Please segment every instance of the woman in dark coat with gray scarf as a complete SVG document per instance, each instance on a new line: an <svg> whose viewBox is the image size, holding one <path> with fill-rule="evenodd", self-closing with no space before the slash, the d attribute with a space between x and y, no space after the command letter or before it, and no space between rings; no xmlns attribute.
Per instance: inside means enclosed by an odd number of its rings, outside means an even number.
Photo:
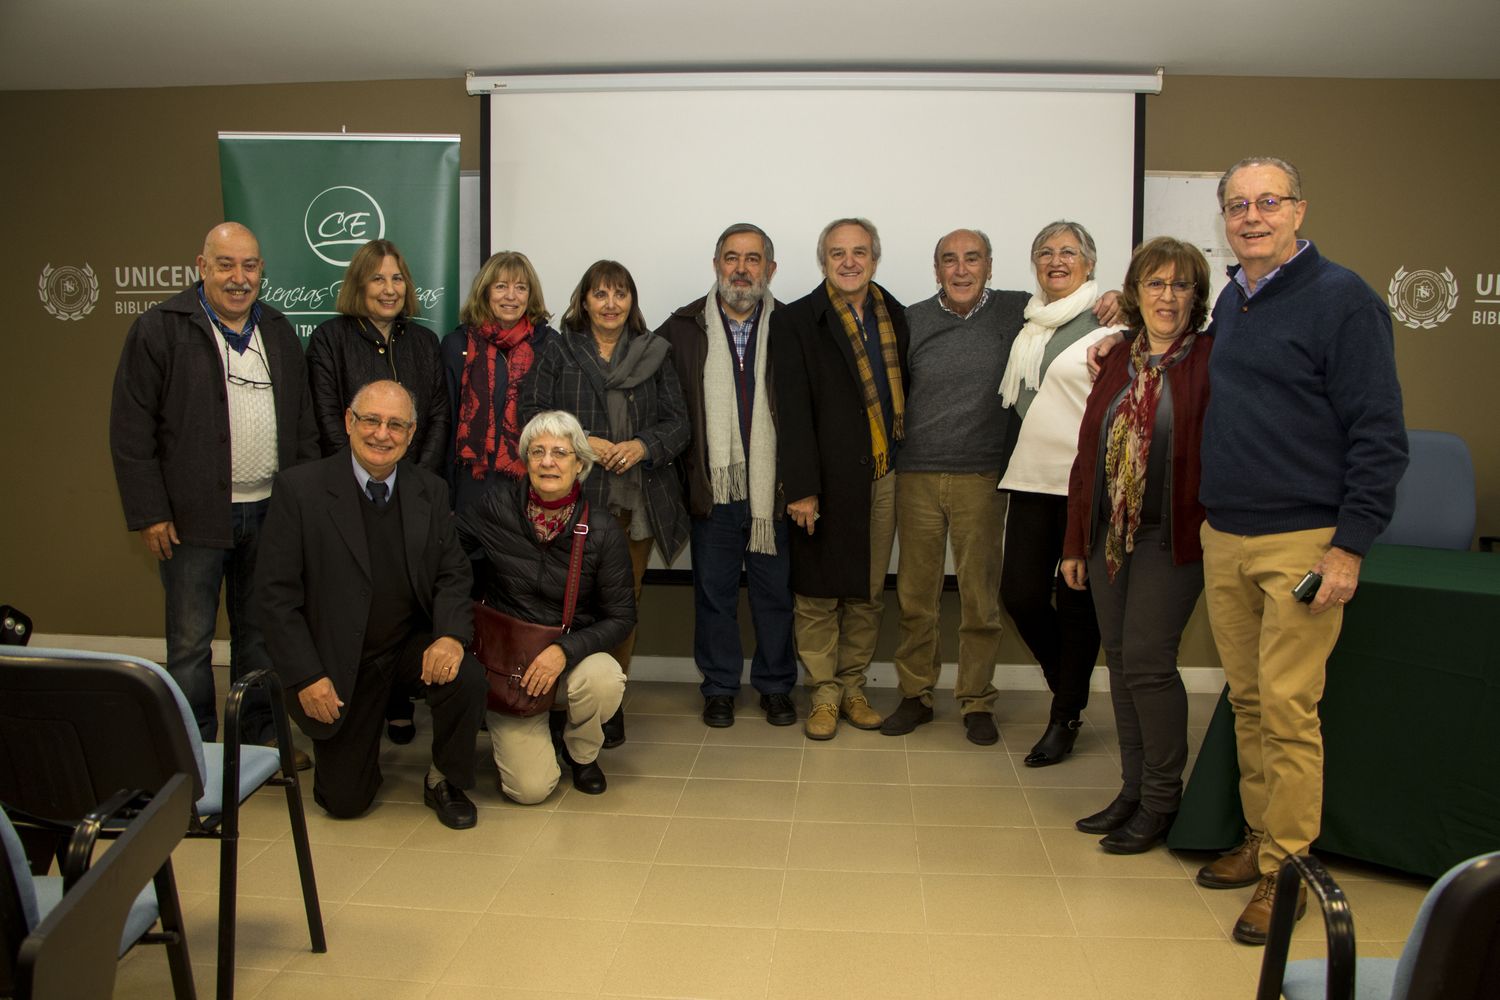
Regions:
<svg viewBox="0 0 1500 1000"><path fill-rule="evenodd" d="M653 541L664 563L671 564L687 541L689 522L674 461L689 443L690 430L681 387L669 358L669 342L649 331L639 307L636 286L628 270L616 261L600 260L589 267L575 289L561 321L562 331L542 348L524 391L523 421L545 410L565 410L576 415L598 457L598 470L582 484L594 509L614 514L628 538L637 600ZM624 743L623 710L605 724L606 748ZM635 639L634 630L612 653L627 674Z"/></svg>

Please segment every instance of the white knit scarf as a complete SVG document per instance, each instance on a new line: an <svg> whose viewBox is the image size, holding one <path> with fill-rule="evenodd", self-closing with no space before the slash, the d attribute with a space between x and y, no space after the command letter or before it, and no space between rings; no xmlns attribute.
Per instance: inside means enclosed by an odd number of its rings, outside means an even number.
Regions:
<svg viewBox="0 0 1500 1000"><path fill-rule="evenodd" d="M715 505L749 498L751 521L750 551L772 555L776 553L773 517L776 482L776 432L771 415L766 374L769 351L769 318L775 303L769 291L764 295L755 335L754 374L755 383L751 409L750 451L747 462L740 433L738 395L735 375L736 361L720 314L716 285L706 296L704 309L707 343L703 380L709 477Z"/></svg>
<svg viewBox="0 0 1500 1000"><path fill-rule="evenodd" d="M1023 387L1036 391L1041 381L1041 362L1047 345L1056 330L1096 304L1098 293L1096 281L1088 280L1072 294L1049 303L1035 293L1024 310L1025 324L1015 338L999 390L1005 406L1013 406Z"/></svg>

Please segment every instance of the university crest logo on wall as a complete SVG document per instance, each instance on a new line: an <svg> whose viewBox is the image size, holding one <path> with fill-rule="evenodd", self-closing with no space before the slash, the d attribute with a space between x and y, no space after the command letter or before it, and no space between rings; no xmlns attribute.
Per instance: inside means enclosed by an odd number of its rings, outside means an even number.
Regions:
<svg viewBox="0 0 1500 1000"><path fill-rule="evenodd" d="M98 280L91 266L86 263L80 268L69 264L54 268L49 262L42 270L38 283L38 295L45 309L56 318L63 321L80 320L92 312L98 300L99 290Z"/></svg>
<svg viewBox="0 0 1500 1000"><path fill-rule="evenodd" d="M1412 329L1432 329L1447 320L1457 306L1459 297L1457 284L1452 271L1445 267L1441 274L1428 269L1405 270L1404 266L1399 268L1389 283L1387 300L1394 319Z"/></svg>

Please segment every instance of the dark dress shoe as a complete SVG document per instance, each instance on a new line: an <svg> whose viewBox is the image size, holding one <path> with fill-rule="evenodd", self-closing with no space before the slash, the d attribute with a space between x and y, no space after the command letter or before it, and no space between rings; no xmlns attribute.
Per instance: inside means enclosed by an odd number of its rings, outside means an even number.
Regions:
<svg viewBox="0 0 1500 1000"><path fill-rule="evenodd" d="M1082 722L1075 719L1061 722L1049 722L1044 734L1023 761L1026 766L1035 767L1050 766L1061 762L1072 752Z"/></svg>
<svg viewBox="0 0 1500 1000"><path fill-rule="evenodd" d="M794 725L797 721L797 713L791 697L785 693L761 695L760 706L764 711L768 723L775 726L787 726Z"/></svg>
<svg viewBox="0 0 1500 1000"><path fill-rule="evenodd" d="M1081 832L1092 834L1109 834L1125 825L1140 807L1139 800L1126 798L1122 792L1107 806L1102 810L1076 821L1075 828Z"/></svg>
<svg viewBox="0 0 1500 1000"><path fill-rule="evenodd" d="M972 743L982 746L990 746L996 744L999 740L999 734L994 717L989 711L977 711L963 715L963 721L966 731L966 738Z"/></svg>
<svg viewBox="0 0 1500 1000"><path fill-rule="evenodd" d="M416 728L412 719L392 719L387 721L387 734L390 741L397 745L406 745L411 743L415 736Z"/></svg>
<svg viewBox="0 0 1500 1000"><path fill-rule="evenodd" d="M884 735L893 736L904 735L914 731L917 726L931 722L934 716L933 709L919 698L903 698L897 708L879 724L879 730Z"/></svg>
<svg viewBox="0 0 1500 1000"><path fill-rule="evenodd" d="M294 767L296 771L303 771L310 770L313 766L313 761L309 754L299 748L293 747L293 753ZM273 738L262 744L273 749L278 749L279 745L277 739Z"/></svg>
<svg viewBox="0 0 1500 1000"><path fill-rule="evenodd" d="M706 725L713 728L728 728L734 724L734 697L730 695L715 695L706 697L701 719Z"/></svg>
<svg viewBox="0 0 1500 1000"><path fill-rule="evenodd" d="M596 761L583 764L573 762L570 758L569 763L572 774L572 783L574 788L583 793L594 795L601 794L607 789L607 783L605 775Z"/></svg>
<svg viewBox="0 0 1500 1000"><path fill-rule="evenodd" d="M1101 845L1106 852L1117 854L1139 854L1147 851L1164 841L1177 816L1176 809L1169 813L1160 813L1142 805L1126 823L1102 838Z"/></svg>
<svg viewBox="0 0 1500 1000"><path fill-rule="evenodd" d="M619 746L626 742L625 723L622 706L607 720L603 724L604 739L602 746L608 750Z"/></svg>
<svg viewBox="0 0 1500 1000"><path fill-rule="evenodd" d="M460 830L475 827L477 820L477 811L474 804L463 791L444 779L436 787L424 785L424 803L434 810L440 822L451 829Z"/></svg>

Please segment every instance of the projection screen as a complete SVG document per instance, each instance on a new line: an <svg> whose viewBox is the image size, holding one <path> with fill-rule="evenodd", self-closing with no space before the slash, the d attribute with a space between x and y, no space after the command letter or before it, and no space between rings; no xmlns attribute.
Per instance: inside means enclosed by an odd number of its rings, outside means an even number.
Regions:
<svg viewBox="0 0 1500 1000"><path fill-rule="evenodd" d="M1013 77L997 74L751 74L719 75L470 78L469 92L488 95L488 142L482 183L488 196L486 253L521 249L535 264L556 324L577 281L590 262L608 257L626 264L636 280L645 317L651 326L711 288L713 241L732 222L752 221L772 235L778 264L772 288L783 302L803 296L821 281L814 244L823 224L840 216L864 216L879 228L883 252L875 280L907 304L936 293L932 253L938 237L958 227L978 227L994 241L994 287L1033 290L1029 243L1042 225L1063 217L1081 222L1093 233L1099 247L1098 278L1105 289L1119 286L1140 223L1139 93L1159 91L1160 77Z"/></svg>

